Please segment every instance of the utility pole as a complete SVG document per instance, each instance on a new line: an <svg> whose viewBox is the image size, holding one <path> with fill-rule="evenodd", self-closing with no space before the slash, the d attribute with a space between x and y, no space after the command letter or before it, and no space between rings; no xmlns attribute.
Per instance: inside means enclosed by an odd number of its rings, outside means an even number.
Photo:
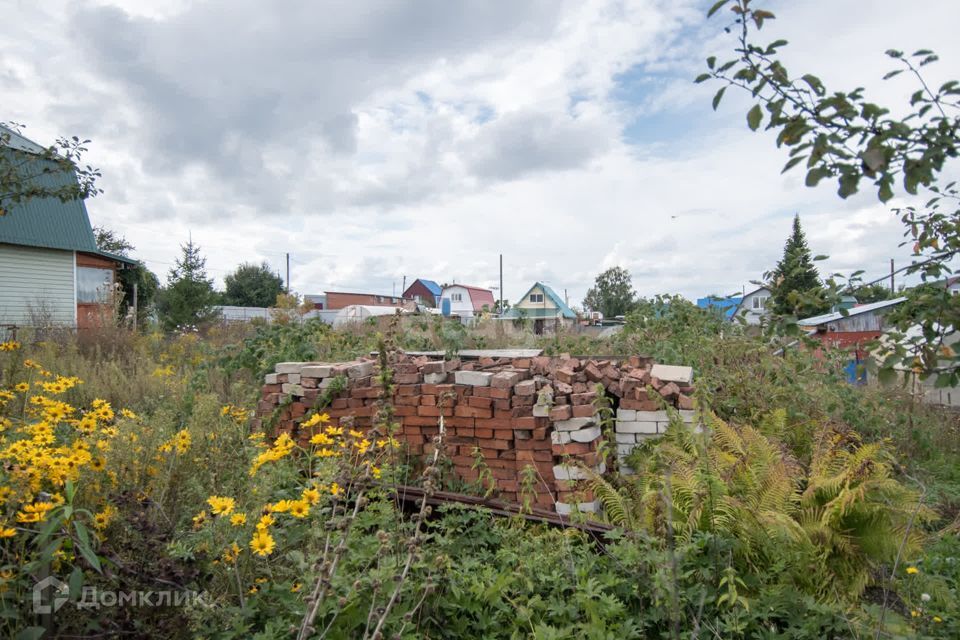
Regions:
<svg viewBox="0 0 960 640"><path fill-rule="evenodd" d="M290 254L288 251L286 254L286 293L289 294L290 292Z"/></svg>
<svg viewBox="0 0 960 640"><path fill-rule="evenodd" d="M407 276L403 275L401 296L406 290L406 277Z"/></svg>
<svg viewBox="0 0 960 640"><path fill-rule="evenodd" d="M138 326L138 283L134 282L133 285L133 298L132 302L133 310L133 326L134 332L137 332Z"/></svg>
<svg viewBox="0 0 960 640"><path fill-rule="evenodd" d="M890 260L890 287L891 293L895 293L895 277L894 260L892 257Z"/></svg>
<svg viewBox="0 0 960 640"><path fill-rule="evenodd" d="M498 288L499 296L499 312L502 317L505 311L504 295L503 272L503 255L499 253L499 290Z"/></svg>
<svg viewBox="0 0 960 640"><path fill-rule="evenodd" d="M566 305L569 306L569 303L568 292L566 288L564 290L564 300Z"/></svg>

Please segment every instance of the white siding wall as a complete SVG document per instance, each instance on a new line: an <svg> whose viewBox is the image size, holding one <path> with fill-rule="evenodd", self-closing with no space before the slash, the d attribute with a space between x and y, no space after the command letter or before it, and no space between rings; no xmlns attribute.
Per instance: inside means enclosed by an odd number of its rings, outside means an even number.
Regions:
<svg viewBox="0 0 960 640"><path fill-rule="evenodd" d="M473 304L471 300L469 292L466 288L456 285L452 285L443 289L441 298L445 298L450 299L451 315L458 315L462 318L472 318L474 315ZM453 299L454 294L460 294L460 300L458 301Z"/></svg>
<svg viewBox="0 0 960 640"><path fill-rule="evenodd" d="M532 290L527 293L523 300L518 301L514 306L525 309L556 309L557 307L550 297L548 297L540 286L535 286ZM531 302L530 297L532 295L543 295L543 302Z"/></svg>
<svg viewBox="0 0 960 640"><path fill-rule="evenodd" d="M75 258L73 252L19 246L0 243L0 324L32 325L35 319L60 325L76 326L75 286Z"/></svg>

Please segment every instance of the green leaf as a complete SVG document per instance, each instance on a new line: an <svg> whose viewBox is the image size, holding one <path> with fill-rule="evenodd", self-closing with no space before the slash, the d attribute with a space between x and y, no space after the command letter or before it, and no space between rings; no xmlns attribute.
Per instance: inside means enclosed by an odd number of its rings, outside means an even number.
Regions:
<svg viewBox="0 0 960 640"><path fill-rule="evenodd" d="M828 259L829 257L828 255L820 254L813 258L814 261L820 261Z"/></svg>
<svg viewBox="0 0 960 640"><path fill-rule="evenodd" d="M884 180L880 185L878 192L878 196L881 201L885 203L890 200L893 196L893 192L889 180Z"/></svg>
<svg viewBox="0 0 960 640"><path fill-rule="evenodd" d="M79 567L75 567L68 578L69 592L71 598L79 598L84 580L84 575L83 570Z"/></svg>
<svg viewBox="0 0 960 640"><path fill-rule="evenodd" d="M706 59L706 62L709 69L714 69L716 62L716 58L715 56L711 56Z"/></svg>
<svg viewBox="0 0 960 640"><path fill-rule="evenodd" d="M781 172L781 174L785 173L790 169L804 160L807 157L803 155L799 155L789 160L784 167Z"/></svg>
<svg viewBox="0 0 960 640"><path fill-rule="evenodd" d="M819 79L811 74L805 74L800 78L809 85L812 90L818 95L824 95L825 91L824 87Z"/></svg>
<svg viewBox="0 0 960 640"><path fill-rule="evenodd" d="M889 386L897 381L897 372L894 368L885 366L878 369L877 378L882 386Z"/></svg>
<svg viewBox="0 0 960 640"><path fill-rule="evenodd" d="M711 78L711 74L707 73L703 73L699 75L698 75L694 81L696 83L701 83Z"/></svg>
<svg viewBox="0 0 960 640"><path fill-rule="evenodd" d="M87 561L98 573L102 573L101 563L99 558L91 547L88 533L85 526L79 522L74 522L74 527L77 533L78 539L78 543L77 547L81 554Z"/></svg>
<svg viewBox="0 0 960 640"><path fill-rule="evenodd" d="M884 75L882 79L887 80L896 76L903 72L903 69L899 69L897 70L891 71Z"/></svg>
<svg viewBox="0 0 960 640"><path fill-rule="evenodd" d="M898 50L890 49L885 52L885 54L892 58L902 58L903 56L903 52Z"/></svg>
<svg viewBox="0 0 960 640"><path fill-rule="evenodd" d="M707 13L707 18L712 17L720 9L726 4L727 4L729 0L717 0L710 8Z"/></svg>
<svg viewBox="0 0 960 640"><path fill-rule="evenodd" d="M712 101L713 110L716 110L719 104L726 89L726 87L722 87L715 95Z"/></svg>
<svg viewBox="0 0 960 640"><path fill-rule="evenodd" d="M840 177L839 184L838 195L844 199L857 192L858 188L859 176L853 173L848 173Z"/></svg>
<svg viewBox="0 0 960 640"><path fill-rule="evenodd" d="M811 187L815 187L822 178L826 177L830 174L826 169L820 168L813 168L807 173L805 181L806 186Z"/></svg>
<svg viewBox="0 0 960 640"><path fill-rule="evenodd" d="M915 57L924 56L928 56L934 53L932 52L934 51L927 49L921 49L911 54Z"/></svg>
<svg viewBox="0 0 960 640"><path fill-rule="evenodd" d="M762 111L761 107L758 103L750 109L747 115L747 123L751 130L756 131L761 123L762 117Z"/></svg>
<svg viewBox="0 0 960 640"><path fill-rule="evenodd" d="M18 632L14 639L18 640L38 640L43 637L46 631L45 627L27 627Z"/></svg>

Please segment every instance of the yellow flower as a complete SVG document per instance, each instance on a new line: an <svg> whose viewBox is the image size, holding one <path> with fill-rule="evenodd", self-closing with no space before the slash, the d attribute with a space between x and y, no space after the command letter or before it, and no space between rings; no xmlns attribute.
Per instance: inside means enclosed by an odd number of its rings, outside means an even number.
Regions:
<svg viewBox="0 0 960 640"><path fill-rule="evenodd" d="M290 591L292 593L298 593L302 588L302 583L298 582L292 585Z"/></svg>
<svg viewBox="0 0 960 640"><path fill-rule="evenodd" d="M364 434L362 432L355 430L351 429L348 433L352 437L357 439L362 438Z"/></svg>
<svg viewBox="0 0 960 640"><path fill-rule="evenodd" d="M942 623L943 619L938 616L933 616L932 618L933 622L938 623Z"/></svg>
<svg viewBox="0 0 960 640"><path fill-rule="evenodd" d="M0 343L0 351L5 351L7 352L16 350L20 348L20 343L12 340L11 340Z"/></svg>
<svg viewBox="0 0 960 640"><path fill-rule="evenodd" d="M915 618L920 617L921 613L916 610L912 610L911 612L911 616Z"/></svg>
<svg viewBox="0 0 960 640"><path fill-rule="evenodd" d="M240 547L234 542L224 550L222 557L223 561L228 563L232 563L236 560L239 555L240 551Z"/></svg>
<svg viewBox="0 0 960 640"><path fill-rule="evenodd" d="M289 511L290 515L296 518L305 518L309 513L310 507L307 501L304 500L290 501Z"/></svg>
<svg viewBox="0 0 960 640"><path fill-rule="evenodd" d="M272 536L264 529L259 529L254 535L250 542L250 549L256 554L262 557L270 555L273 551L275 546L275 542Z"/></svg>
<svg viewBox="0 0 960 640"><path fill-rule="evenodd" d="M380 479L382 474L382 472L380 468L375 466L371 466L371 473L375 479Z"/></svg>
<svg viewBox="0 0 960 640"><path fill-rule="evenodd" d="M10 538L16 535L16 529L9 527L0 527L0 539Z"/></svg>
<svg viewBox="0 0 960 640"><path fill-rule="evenodd" d="M282 433L276 440L273 447L259 454L252 464L248 474L251 476L255 475L258 469L266 463L278 460L289 454L296 445L287 433Z"/></svg>
<svg viewBox="0 0 960 640"><path fill-rule="evenodd" d="M243 513L236 513L231 516L230 521L231 525L236 526L243 526L246 522L246 515Z"/></svg>
<svg viewBox="0 0 960 640"><path fill-rule="evenodd" d="M109 505L98 513L94 515L94 527L101 530L105 529L110 523L116 512L113 506Z"/></svg>
<svg viewBox="0 0 960 640"><path fill-rule="evenodd" d="M22 382L15 385L14 388L17 392L25 392L29 390L29 384L25 382Z"/></svg>
<svg viewBox="0 0 960 640"><path fill-rule="evenodd" d="M198 514L192 518L194 528L199 528L205 523L207 516L206 511L203 511Z"/></svg>
<svg viewBox="0 0 960 640"><path fill-rule="evenodd" d="M906 573L909 575L919 574L919 570L915 567L911 566L906 569Z"/></svg>
<svg viewBox="0 0 960 640"><path fill-rule="evenodd" d="M307 501L312 505L316 505L320 499L320 493L317 489L313 488L307 488L302 491L301 498Z"/></svg>
<svg viewBox="0 0 960 640"><path fill-rule="evenodd" d="M343 427L337 427L329 426L324 430L328 435L335 436L343 436Z"/></svg>
<svg viewBox="0 0 960 640"><path fill-rule="evenodd" d="M329 421L329 417L327 413L319 414L315 413L306 420L301 424L301 427L312 427L320 424L324 424Z"/></svg>
<svg viewBox="0 0 960 640"><path fill-rule="evenodd" d="M53 502L37 502L23 507L21 511L17 513L16 518L18 522L24 523L43 522L50 510L54 508Z"/></svg>
<svg viewBox="0 0 960 640"><path fill-rule="evenodd" d="M310 440L311 444L320 445L329 445L334 443L334 440L324 433L320 432L312 436Z"/></svg>
<svg viewBox="0 0 960 640"><path fill-rule="evenodd" d="M330 491L333 496L340 496L343 491L341 487L337 482L333 482L330 487Z"/></svg>
<svg viewBox="0 0 960 640"><path fill-rule="evenodd" d="M207 501L211 508L212 514L223 516L230 514L233 510L235 506L235 502L233 498L227 497L210 496Z"/></svg>
<svg viewBox="0 0 960 640"><path fill-rule="evenodd" d="M102 457L96 457L91 460L89 465L92 470L97 471L102 471L105 467L105 459Z"/></svg>
<svg viewBox="0 0 960 640"><path fill-rule="evenodd" d="M256 526L257 530L266 530L267 528L275 523L275 519L269 514L266 514L261 517Z"/></svg>
<svg viewBox="0 0 960 640"><path fill-rule="evenodd" d="M128 419L136 419L137 415L132 411L128 409L124 408L125 409L121 409L121 416Z"/></svg>
<svg viewBox="0 0 960 640"><path fill-rule="evenodd" d="M292 503L288 500L281 500L268 506L269 510L274 513L284 513L288 511Z"/></svg>

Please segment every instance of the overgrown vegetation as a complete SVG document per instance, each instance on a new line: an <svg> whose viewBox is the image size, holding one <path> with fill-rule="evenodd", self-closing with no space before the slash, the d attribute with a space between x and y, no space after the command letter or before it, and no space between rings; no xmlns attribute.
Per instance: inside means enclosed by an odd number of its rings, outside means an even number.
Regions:
<svg viewBox="0 0 960 640"><path fill-rule="evenodd" d="M375 432L363 433L329 425L320 409L309 420L315 435L305 450L282 438L272 442L246 427L261 375L280 360L340 360L379 350L389 371L390 351L397 346L443 347L444 323L364 325L341 331L309 321L168 337L124 333L6 346L2 359L3 437L5 632L52 627L64 635L129 633L175 637L315 637L412 637L794 637L872 637L877 628L902 637L950 637L957 633L958 430L955 416L919 405L896 390L847 386L838 360L816 360L802 350L779 355L760 337L748 336L713 312L673 298L642 302L616 339L547 337L553 349L599 353L649 353L665 361L695 365L706 428L698 434L676 423L662 440L639 449L630 460L635 476L610 476L595 485L616 528L602 544L577 530L548 528L463 507L401 509L389 490L394 478L417 477L397 448L393 415L385 394ZM101 593L162 591L203 593L180 606L76 608L92 587ZM33 615L29 590L45 574L65 581L70 601L51 618ZM419 482L442 489L443 442ZM468 330L458 338L465 345L497 340Z"/></svg>

